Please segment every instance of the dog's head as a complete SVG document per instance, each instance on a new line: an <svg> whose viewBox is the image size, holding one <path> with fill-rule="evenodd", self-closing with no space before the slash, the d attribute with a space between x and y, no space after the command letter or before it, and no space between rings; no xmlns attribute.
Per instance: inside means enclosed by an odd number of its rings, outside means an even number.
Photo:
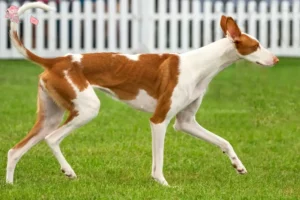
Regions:
<svg viewBox="0 0 300 200"><path fill-rule="evenodd" d="M227 17L223 15L221 18L220 24L223 31L227 38L231 40L234 44L237 51L237 54L242 58L254 63L264 66L272 66L277 63L279 59L269 51L260 44L258 40L251 36L245 33L242 33L239 28L235 21L231 17Z"/></svg>

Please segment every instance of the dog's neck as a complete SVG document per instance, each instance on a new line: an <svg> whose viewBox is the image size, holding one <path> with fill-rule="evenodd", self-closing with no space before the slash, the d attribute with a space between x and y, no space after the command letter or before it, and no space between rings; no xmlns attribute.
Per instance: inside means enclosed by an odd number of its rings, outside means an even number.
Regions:
<svg viewBox="0 0 300 200"><path fill-rule="evenodd" d="M191 71L194 77L197 79L196 82L203 80L203 78L208 77L212 78L221 71L225 68L240 59L232 41L228 38L224 38L219 40L201 48L182 54L182 58L183 58L185 63L189 63L186 66L187 70Z"/></svg>

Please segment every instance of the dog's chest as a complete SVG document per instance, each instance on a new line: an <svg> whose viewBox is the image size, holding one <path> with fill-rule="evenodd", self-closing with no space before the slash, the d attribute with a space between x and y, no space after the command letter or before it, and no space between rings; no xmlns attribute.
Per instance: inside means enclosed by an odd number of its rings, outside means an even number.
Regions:
<svg viewBox="0 0 300 200"><path fill-rule="evenodd" d="M138 110L141 110L147 112L154 112L157 104L157 100L150 96L150 94L149 96L145 90L139 90L139 92L135 99L131 100L123 100L123 102L124 102L130 106Z"/></svg>

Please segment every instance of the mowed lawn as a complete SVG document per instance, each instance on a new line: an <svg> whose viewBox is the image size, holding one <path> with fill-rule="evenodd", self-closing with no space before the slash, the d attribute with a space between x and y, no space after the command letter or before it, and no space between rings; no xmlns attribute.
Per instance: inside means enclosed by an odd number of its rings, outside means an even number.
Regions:
<svg viewBox="0 0 300 200"><path fill-rule="evenodd" d="M60 167L44 141L36 146L23 157L17 166L15 176L15 182L13 186L5 184L6 155L9 149L26 135L35 121L38 74L42 72L41 68L27 61L0 61L0 200L13 199L134 199L239 199L300 199L300 59L282 58L280 62L275 68L264 68L242 61L224 70L212 82L196 117L201 125L231 142L236 152L248 170L248 174L243 176L237 174L231 165L229 160L219 148L185 134L173 130L171 123L166 137L164 167L164 174L171 187L162 187L151 179L151 136L149 124L149 114L136 111L98 92L101 102L101 109L98 117L87 125L77 130L63 141L61 145L64 155L79 177L75 180L70 180L60 172Z"/></svg>

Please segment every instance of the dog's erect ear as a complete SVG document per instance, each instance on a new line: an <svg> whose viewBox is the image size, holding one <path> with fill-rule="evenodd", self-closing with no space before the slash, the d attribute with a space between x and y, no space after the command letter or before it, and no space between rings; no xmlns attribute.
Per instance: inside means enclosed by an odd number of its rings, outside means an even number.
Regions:
<svg viewBox="0 0 300 200"><path fill-rule="evenodd" d="M228 34L227 33L227 29L226 25L227 21L227 17L223 15L222 16L220 21L220 25L223 31L224 35Z"/></svg>
<svg viewBox="0 0 300 200"><path fill-rule="evenodd" d="M240 41L241 32L238 26L235 21L231 17L227 17L226 24L226 28L227 32L232 39L236 42Z"/></svg>

